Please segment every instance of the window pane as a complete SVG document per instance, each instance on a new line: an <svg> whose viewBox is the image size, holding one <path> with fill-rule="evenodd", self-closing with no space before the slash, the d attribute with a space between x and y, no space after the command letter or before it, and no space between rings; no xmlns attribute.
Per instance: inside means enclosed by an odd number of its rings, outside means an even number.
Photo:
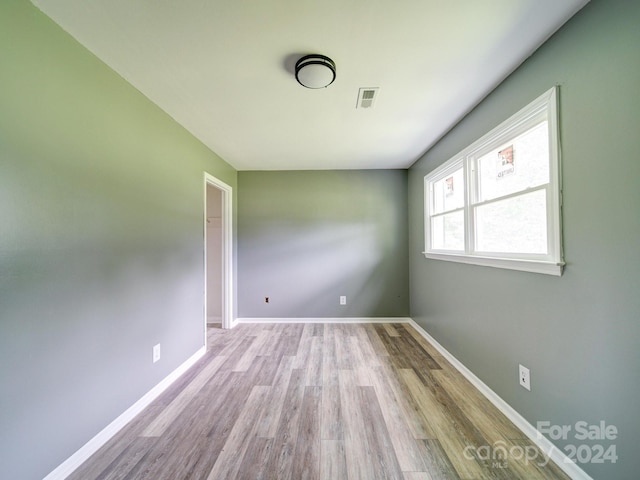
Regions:
<svg viewBox="0 0 640 480"><path fill-rule="evenodd" d="M431 219L432 248L438 250L449 250L464 251L464 221L463 210L458 212L441 215Z"/></svg>
<svg viewBox="0 0 640 480"><path fill-rule="evenodd" d="M547 254L546 190L539 190L534 192L484 205L475 209L476 221L476 250L480 252Z"/></svg>
<svg viewBox="0 0 640 480"><path fill-rule="evenodd" d="M433 187L434 201L432 213L436 214L464 207L464 178L462 166L461 168L440 180L433 183Z"/></svg>
<svg viewBox="0 0 640 480"><path fill-rule="evenodd" d="M545 184L549 182L549 150L548 123L546 120L531 129L479 158L477 162L478 174L478 202L481 202Z"/></svg>

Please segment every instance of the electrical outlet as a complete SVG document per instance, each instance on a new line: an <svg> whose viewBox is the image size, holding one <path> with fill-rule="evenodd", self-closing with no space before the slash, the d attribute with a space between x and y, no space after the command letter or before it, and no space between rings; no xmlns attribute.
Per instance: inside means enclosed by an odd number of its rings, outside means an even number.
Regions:
<svg viewBox="0 0 640 480"><path fill-rule="evenodd" d="M265 303L269 303L270 300L269 297L265 297Z"/></svg>
<svg viewBox="0 0 640 480"><path fill-rule="evenodd" d="M347 296L340 296L340 300L339 298L340 305L346 305L347 302L346 297Z"/></svg>
<svg viewBox="0 0 640 480"><path fill-rule="evenodd" d="M161 356L161 348L160 344L158 344L153 347L153 363L155 363L159 361Z"/></svg>
<svg viewBox="0 0 640 480"><path fill-rule="evenodd" d="M531 390L530 379L530 370L522 365L519 365L519 382L522 387L530 391Z"/></svg>

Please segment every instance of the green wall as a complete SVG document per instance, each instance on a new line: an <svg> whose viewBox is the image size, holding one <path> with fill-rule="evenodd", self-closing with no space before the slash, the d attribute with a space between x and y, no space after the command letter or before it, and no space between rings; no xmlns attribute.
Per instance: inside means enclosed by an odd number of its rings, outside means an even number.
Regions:
<svg viewBox="0 0 640 480"><path fill-rule="evenodd" d="M407 170L369 170L365 171L323 171L239 172L238 289L239 317L404 317L408 315L407 210ZM338 305L341 294L347 296L347 306Z"/></svg>
<svg viewBox="0 0 640 480"><path fill-rule="evenodd" d="M203 171L207 171L236 189L236 172L25 0L8 0L0 3L0 366L0 477L15 479L39 479L49 473L200 348L203 343ZM162 344L162 359L156 365L151 362L152 345Z"/></svg>
<svg viewBox="0 0 640 480"><path fill-rule="evenodd" d="M577 421L614 424L620 432L618 439L586 442L575 438L573 433L556 445L616 445L619 460L614 464L583 463L582 468L594 478L636 479L640 470L637 446L640 441L640 425L637 407L640 402L640 294L640 153L640 2L628 0L593 0L412 167L409 173L411 316L488 385L535 426L538 421L574 426ZM560 86L560 121L564 183L564 242L567 267L562 278L430 260L423 258L423 176L428 173L555 84ZM518 386L517 369L520 362L531 369L531 393Z"/></svg>

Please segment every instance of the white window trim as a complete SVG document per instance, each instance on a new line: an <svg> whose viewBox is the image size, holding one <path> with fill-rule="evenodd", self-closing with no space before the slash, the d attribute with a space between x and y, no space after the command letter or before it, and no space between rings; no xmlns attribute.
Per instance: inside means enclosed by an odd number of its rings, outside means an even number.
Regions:
<svg viewBox="0 0 640 480"><path fill-rule="evenodd" d="M424 220L425 250L424 254L426 258L499 268L546 274L558 276L562 275L564 266L562 246L562 190L558 125L557 87L553 87L535 100L465 149L424 177ZM474 159L481 150L493 148L493 144L507 136L515 136L536 117L546 114L549 128L550 172L550 180L548 185L529 189L533 191L542 189L547 191L548 246L548 254L540 256L534 255L517 255L518 258L511 258L505 255L478 254L473 251L474 239L474 229L471 210L480 204L472 204L472 190L476 184L470 180ZM464 216L465 220L465 252L436 250L431 249L430 220L430 185L443 178L452 171L457 170L462 166L464 172L465 190ZM522 195L525 191L521 191L514 195Z"/></svg>

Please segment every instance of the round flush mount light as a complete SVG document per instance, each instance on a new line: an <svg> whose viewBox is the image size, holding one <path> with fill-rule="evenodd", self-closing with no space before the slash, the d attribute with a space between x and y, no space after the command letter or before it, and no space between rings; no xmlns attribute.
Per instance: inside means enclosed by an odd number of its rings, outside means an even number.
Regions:
<svg viewBox="0 0 640 480"><path fill-rule="evenodd" d="M336 67L334 62L328 57L317 54L313 54L304 56L297 61L295 68L295 75L298 82L302 85L307 88L315 89L324 88L330 85L336 79Z"/></svg>

